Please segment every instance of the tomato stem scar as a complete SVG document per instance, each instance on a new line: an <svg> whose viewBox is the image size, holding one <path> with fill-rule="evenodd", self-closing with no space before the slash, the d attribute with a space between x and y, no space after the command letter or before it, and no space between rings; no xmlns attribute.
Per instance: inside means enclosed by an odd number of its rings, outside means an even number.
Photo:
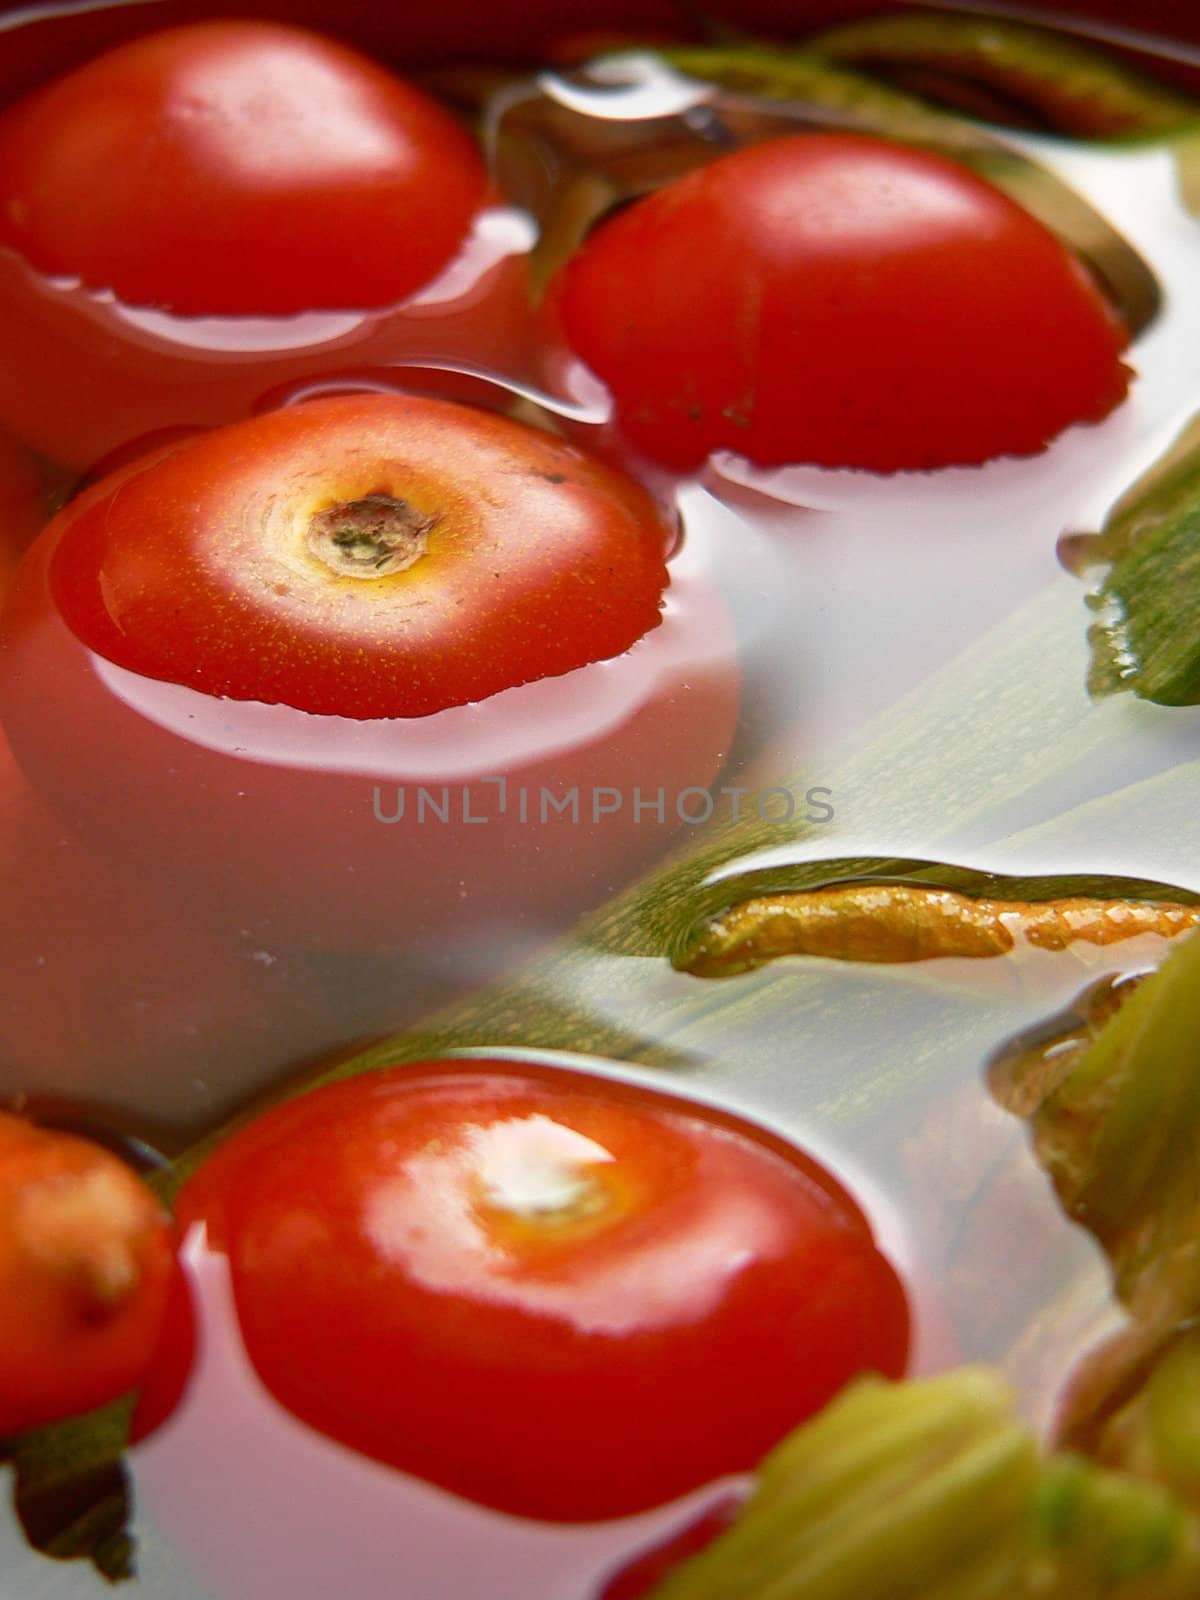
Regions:
<svg viewBox="0 0 1200 1600"><path fill-rule="evenodd" d="M428 536L437 521L436 516L424 513L402 500L381 492L374 492L352 501L338 503L312 515L309 522L307 550L338 576L381 578L409 569L427 553Z"/></svg>
<svg viewBox="0 0 1200 1600"><path fill-rule="evenodd" d="M136 1250L149 1226L136 1196L101 1165L78 1173L56 1174L28 1187L21 1198L13 1225L20 1247L49 1270L72 1283L90 1314L101 1315L113 1311L133 1294L142 1279Z"/></svg>

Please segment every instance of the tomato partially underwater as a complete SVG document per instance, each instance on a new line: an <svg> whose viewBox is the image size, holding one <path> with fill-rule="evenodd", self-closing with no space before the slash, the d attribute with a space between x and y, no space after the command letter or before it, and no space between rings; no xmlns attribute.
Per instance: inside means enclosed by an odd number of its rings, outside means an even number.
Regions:
<svg viewBox="0 0 1200 1600"><path fill-rule="evenodd" d="M277 1399L308 1424L355 1449L505 1512L554 1520L599 1520L647 1509L725 1474L751 1469L773 1443L863 1369L898 1376L907 1362L908 1316L905 1294L856 1203L816 1161L765 1131L711 1108L595 1076L494 1059L414 1063L327 1086L266 1114L223 1147L181 1195L180 1226L205 1221L210 1246L228 1254L241 1335L258 1375Z"/></svg>
<svg viewBox="0 0 1200 1600"><path fill-rule="evenodd" d="M1001 192L946 158L864 135L803 134L745 148L687 176L603 222L563 271L555 292L566 339L613 392L622 429L640 450L679 470L696 468L713 450L728 449L766 466L799 462L885 471L932 468L1037 452L1071 423L1102 419L1124 398L1129 376L1120 359L1128 334L1082 267L1050 232Z"/></svg>
<svg viewBox="0 0 1200 1600"><path fill-rule="evenodd" d="M0 1111L0 1305L0 1437L93 1409L121 1396L140 1381L157 1346L174 1260L169 1220L158 1201L129 1167L109 1152L78 1137L35 1127L22 1118Z"/></svg>
<svg viewBox="0 0 1200 1600"><path fill-rule="evenodd" d="M517 255L502 243L503 222L484 215L492 194L482 158L469 135L440 104L381 65L333 40L276 22L197 22L129 41L39 89L0 114L0 414L15 433L54 458L82 468L131 437L165 425L217 423L247 414L261 391L304 374L416 355L503 365L515 360L524 322ZM460 282L424 305L420 297L466 250L478 258Z"/></svg>
<svg viewBox="0 0 1200 1600"><path fill-rule="evenodd" d="M0 1102L24 1092L66 1097L114 1109L132 1109L163 1124L195 1124L241 1102L248 1083L313 1057L339 1040L340 1024L308 965L218 934L197 920L167 880L154 885L94 858L29 787L0 734Z"/></svg>
<svg viewBox="0 0 1200 1600"><path fill-rule="evenodd" d="M125 304L157 307L183 315L286 314L315 308L366 307L400 300L431 278L456 250L485 194L485 169L469 137L434 101L367 58L329 39L278 24L236 22L197 23L128 42L36 92L0 117L0 238L44 273L77 277L91 289L111 289Z"/></svg>
<svg viewBox="0 0 1200 1600"><path fill-rule="evenodd" d="M437 401L369 394L312 401L158 449L85 492L47 529L22 566L5 616L0 711L25 770L87 841L188 894L189 904L282 945L412 947L437 928L457 932L558 915L600 900L706 800L683 796L713 779L728 749L738 698L729 627L715 592L684 553L665 564L675 533L646 492L573 446L505 418Z"/></svg>
<svg viewBox="0 0 1200 1600"><path fill-rule="evenodd" d="M448 404L377 395L314 402L186 442L73 507L66 515L51 582L65 619L80 639L123 668L219 696L360 719L423 716L618 655L659 624L669 532L644 491L546 433Z"/></svg>

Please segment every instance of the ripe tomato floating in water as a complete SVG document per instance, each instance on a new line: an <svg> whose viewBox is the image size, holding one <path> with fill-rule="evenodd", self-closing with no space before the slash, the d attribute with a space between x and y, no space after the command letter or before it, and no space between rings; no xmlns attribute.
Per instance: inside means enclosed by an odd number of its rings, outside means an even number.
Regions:
<svg viewBox="0 0 1200 1600"><path fill-rule="evenodd" d="M78 497L29 553L5 619L0 711L25 769L89 842L188 890L190 903L279 945L413 947L430 935L553 918L601 900L680 823L679 796L712 781L728 750L738 697L730 628L715 591L684 553L665 565L675 534L644 490L574 447L508 419L436 401L369 395L315 400L154 451Z"/></svg>
<svg viewBox="0 0 1200 1600"><path fill-rule="evenodd" d="M93 290L109 289L127 305L160 308L181 315L287 315L315 309L367 308L400 301L433 277L457 250L488 188L484 165L468 134L435 101L368 58L334 41L297 28L259 21L198 22L124 43L29 96L0 116L0 239L44 273L77 278Z"/></svg>
<svg viewBox="0 0 1200 1600"><path fill-rule="evenodd" d="M514 215L500 213L481 156L468 132L436 101L365 55L305 29L264 21L204 21L131 39L29 94L0 115L0 415L17 435L69 466L85 468L128 439L162 426L218 423L246 415L263 389L340 367L425 357L507 367L521 364L528 317L519 252L528 245Z"/></svg>
<svg viewBox="0 0 1200 1600"><path fill-rule="evenodd" d="M308 1424L351 1447L500 1510L556 1521L599 1520L647 1509L725 1474L750 1469L777 1439L864 1369L898 1376L907 1362L908 1312L904 1292L857 1205L827 1170L777 1137L721 1111L598 1077L508 1061L468 1059L414 1063L326 1087L269 1112L232 1139L183 1191L180 1226L204 1221L210 1246L228 1254L240 1328L251 1362L276 1398Z"/></svg>
<svg viewBox="0 0 1200 1600"><path fill-rule="evenodd" d="M678 470L695 469L713 450L728 449L766 466L798 462L886 471L979 463L1002 454L1033 454L1070 424L1105 417L1127 393L1126 330L1080 264L1054 235L1000 191L946 158L861 134L802 134L745 148L686 176L601 224L562 272L552 292L568 343L613 392L621 426L638 449Z"/></svg>

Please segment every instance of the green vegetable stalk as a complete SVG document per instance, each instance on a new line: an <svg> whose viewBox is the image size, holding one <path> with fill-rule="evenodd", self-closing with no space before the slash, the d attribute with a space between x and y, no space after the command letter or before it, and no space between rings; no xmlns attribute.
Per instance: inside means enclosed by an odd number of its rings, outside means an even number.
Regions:
<svg viewBox="0 0 1200 1600"><path fill-rule="evenodd" d="M789 1437L763 1462L755 1492L731 1529L674 1572L653 1593L652 1600L1021 1600L1183 1600L1200 1589L1200 1525L1162 1491L1065 1455L1043 1459L1029 1430L1013 1417L1010 1396L1000 1378L987 1369L967 1368L945 1377L897 1384L866 1378Z"/></svg>
<svg viewBox="0 0 1200 1600"><path fill-rule="evenodd" d="M1106 1420L1096 1439L1095 1450L1100 1460L1162 1484L1200 1512L1200 1327L1193 1327L1176 1335L1153 1367L1142 1387Z"/></svg>
<svg viewBox="0 0 1200 1600"><path fill-rule="evenodd" d="M1029 1112L1035 1151L1070 1215L1096 1237L1112 1263L1118 1295L1136 1320L1152 1329L1172 1330L1200 1313L1200 940L1191 934L1175 946L1155 975L1139 985L1075 1060L1071 1068Z"/></svg>
<svg viewBox="0 0 1200 1600"><path fill-rule="evenodd" d="M1175 947L1155 975L1102 993L1102 1026L1094 1015L1062 1038L1062 1050L1004 1057L992 1068L992 1088L1006 1105L1030 1120L1035 1150L1069 1213L1100 1242L1113 1268L1117 1292L1132 1319L1116 1336L1083 1358L1071 1378L1059 1424L1059 1438L1098 1461L1160 1485L1200 1511L1200 1149L1200 938L1192 934Z"/></svg>
<svg viewBox="0 0 1200 1600"><path fill-rule="evenodd" d="M996 120L1045 127L1078 137L1105 139L1169 134L1195 124L1200 109L1194 100L1129 67L1109 53L1079 40L991 16L916 12L870 19L832 29L807 42L810 52L861 70L885 72L908 86Z"/></svg>
<svg viewBox="0 0 1200 1600"><path fill-rule="evenodd" d="M1200 702L1200 425L1194 418L1168 450L1112 509L1100 534L1076 536L1070 547L1071 563L1081 570L1097 565L1107 569L1088 602L1098 617L1089 630L1091 653L1088 688L1097 697L1127 690L1161 705L1182 705Z"/></svg>

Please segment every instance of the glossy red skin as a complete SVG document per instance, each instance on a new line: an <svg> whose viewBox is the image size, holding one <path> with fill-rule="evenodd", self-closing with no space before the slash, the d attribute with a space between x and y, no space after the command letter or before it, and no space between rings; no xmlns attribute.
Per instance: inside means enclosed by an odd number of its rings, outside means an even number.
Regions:
<svg viewBox="0 0 1200 1600"><path fill-rule="evenodd" d="M479 152L448 111L374 62L320 35L274 23L210 22L159 32L123 45L42 88L0 116L0 422L52 459L83 470L127 440L166 426L207 426L247 416L264 391L308 376L399 360L437 359L516 373L525 365L528 312L520 255L498 254L448 297L423 298L431 281L456 259L492 195ZM190 319L216 315L234 320L215 334ZM246 317L276 319L275 330L237 327ZM338 314L298 326L294 313ZM155 308L149 321L124 308Z"/></svg>
<svg viewBox="0 0 1200 1600"><path fill-rule="evenodd" d="M445 402L371 393L314 400L189 440L73 503L63 514L52 582L62 615L82 642L125 669L220 696L354 718L420 717L621 654L659 623L671 530L640 486L542 430ZM307 553L293 526L316 511L378 493L394 496L432 519L427 551L409 570L378 578L338 577Z"/></svg>
<svg viewBox="0 0 1200 1600"><path fill-rule="evenodd" d="M0 1300L6 1311L0 1330L0 1438L88 1411L118 1398L136 1385L148 1367L158 1339L173 1260L171 1224L155 1198L117 1157L81 1138L35 1128L23 1119L0 1112ZM77 1264L96 1247L104 1258L115 1243L130 1273L129 1285L110 1300L98 1300ZM121 1223L115 1238L98 1232L94 1208L117 1206ZM64 1190L74 1195L71 1218L63 1219ZM49 1209L47 1237L42 1212L30 1210L45 1203Z"/></svg>
<svg viewBox="0 0 1200 1600"><path fill-rule="evenodd" d="M811 1158L735 1118L641 1089L512 1062L467 1060L411 1065L347 1080L270 1111L227 1145L181 1196L181 1225L205 1220L210 1243L228 1253L239 1321L249 1358L273 1395L308 1424L353 1448L504 1512L558 1521L592 1521L645 1510L724 1474L750 1469L775 1441L864 1368L897 1375L905 1368L909 1320L903 1291L853 1201ZM593 1183L580 1211L538 1220L506 1206L529 1183L549 1150L553 1178Z"/></svg>
<svg viewBox="0 0 1200 1600"><path fill-rule="evenodd" d="M978 463L1001 454L1033 454L1071 423L1102 419L1125 396L1128 374L1119 360L1128 335L1082 268L1055 237L999 191L947 159L862 135L803 134L745 148L677 181L601 225L565 269L557 289L566 339L613 391L622 427L638 449L678 470L694 469L715 449L730 449L762 465L802 462L885 472Z"/></svg>
<svg viewBox="0 0 1200 1600"><path fill-rule="evenodd" d="M710 784L728 751L737 712L738 683L730 624L714 588L695 573L672 579L665 619L623 655L431 717L355 720L213 698L179 686L114 675L63 623L50 582L65 530L154 469L151 457L87 493L30 551L4 617L0 653L0 714L27 774L94 851L127 865L158 894L165 885L202 921L250 934L274 948L407 949L478 939L497 949L512 934L540 935L611 894L680 825L673 803L681 788ZM579 820L538 805L543 785L561 797L580 790ZM668 793L664 814L632 812L634 788ZM621 791L619 814L594 816L588 802L597 787ZM419 806L421 789L451 801L446 821ZM405 817L396 825L375 820L376 785L383 817L395 814L397 790L405 791ZM588 628L555 617L555 629L570 628L575 649ZM526 642L531 663L543 648L535 625ZM496 777L509 784L509 805L500 815ZM569 448L549 444L571 468L582 462ZM531 798L527 816L518 809L522 786ZM474 426L499 426L502 419L480 417Z"/></svg>
<svg viewBox="0 0 1200 1600"><path fill-rule="evenodd" d="M196 1313L189 1281L181 1263L176 1257L168 1287L158 1338L140 1383L130 1423L129 1443L135 1445L147 1439L172 1416L185 1396L194 1367L197 1347Z"/></svg>
<svg viewBox="0 0 1200 1600"><path fill-rule="evenodd" d="M487 190L483 163L469 138L439 105L365 56L305 30L248 21L197 24L152 34L109 52L10 108L0 120L0 238L44 273L77 277L91 289L111 289L126 305L159 307L183 315L284 315L317 308L366 308L400 301L433 277L457 250Z"/></svg>

